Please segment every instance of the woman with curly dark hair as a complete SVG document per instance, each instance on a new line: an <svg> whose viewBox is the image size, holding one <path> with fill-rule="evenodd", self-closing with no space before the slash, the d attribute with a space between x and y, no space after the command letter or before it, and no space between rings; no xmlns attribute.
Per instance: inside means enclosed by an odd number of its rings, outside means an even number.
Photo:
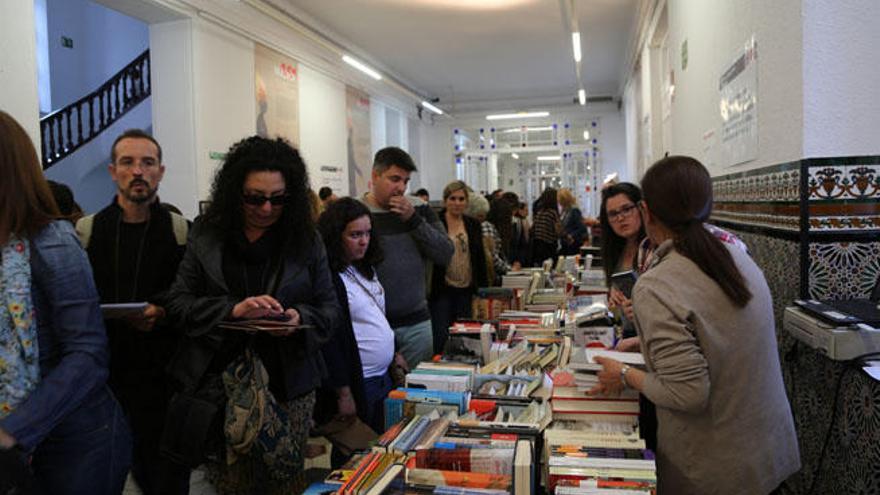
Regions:
<svg viewBox="0 0 880 495"><path fill-rule="evenodd" d="M341 198L330 204L319 219L319 229L326 247L336 293L342 309L338 326L333 339L323 348L329 371L329 386L333 388L336 400L324 400L315 415L319 422L329 420L334 416L349 417L355 415L377 432L384 432L384 418L383 401L392 387L389 367L395 356L394 334L385 316L385 293L374 268L383 259L378 240L372 237L372 215L363 203L352 198Z"/></svg>
<svg viewBox="0 0 880 495"><path fill-rule="evenodd" d="M230 371L248 350L257 356L268 375L268 389L284 413L281 420L285 437L271 438L275 446L291 446L296 451L279 462L272 462L274 451L265 451L265 444L255 442L248 451L226 443L215 462L209 462L209 476L220 493L299 493L304 487L302 452L307 440L309 422L315 402L315 391L326 369L319 350L331 337L338 309L323 246L310 215L308 172L298 152L282 139L271 140L254 136L233 144L214 179L210 208L192 226L187 250L171 290L169 312L186 332L179 350L171 364L172 375L183 390L215 389L220 376L229 391ZM263 330L253 334L219 327L223 322L261 318L284 319L301 327L295 329ZM226 406L226 432L229 436L230 408ZM208 444L218 436L223 432L209 431Z"/></svg>

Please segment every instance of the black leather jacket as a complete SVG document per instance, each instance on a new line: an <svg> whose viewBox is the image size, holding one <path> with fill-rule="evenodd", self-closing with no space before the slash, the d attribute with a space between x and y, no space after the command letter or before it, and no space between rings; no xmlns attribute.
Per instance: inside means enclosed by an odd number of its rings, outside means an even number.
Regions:
<svg viewBox="0 0 880 495"><path fill-rule="evenodd" d="M169 294L169 302L166 309L185 332L182 342L169 368L171 375L184 390L193 390L198 386L211 366L216 353L228 339L240 338L235 332L215 328L221 321L229 317L238 298L231 294L224 280L222 262L224 235L214 226L197 219L190 233L187 250ZM322 241L316 232L312 245L303 253L288 253L283 255L281 278L273 295L285 308L295 308L301 316L302 323L315 326L284 338L258 334L257 339L271 339L281 354L286 396L292 398L308 393L318 387L326 370L320 349L332 336L339 309Z"/></svg>

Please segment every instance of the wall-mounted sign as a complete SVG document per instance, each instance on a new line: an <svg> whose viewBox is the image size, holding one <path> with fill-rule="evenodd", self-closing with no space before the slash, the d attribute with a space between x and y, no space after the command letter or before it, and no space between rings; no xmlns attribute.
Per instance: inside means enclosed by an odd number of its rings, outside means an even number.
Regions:
<svg viewBox="0 0 880 495"><path fill-rule="evenodd" d="M757 64L757 51L755 38L753 34L730 65L725 68L719 78L719 111L720 121L718 141L720 146L721 164L727 167L756 159L758 151L758 133L757 88L758 81Z"/></svg>

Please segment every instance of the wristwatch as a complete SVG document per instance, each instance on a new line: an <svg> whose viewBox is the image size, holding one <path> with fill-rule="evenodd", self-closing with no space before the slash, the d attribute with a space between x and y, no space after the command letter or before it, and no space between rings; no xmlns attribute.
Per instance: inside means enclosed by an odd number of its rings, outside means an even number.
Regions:
<svg viewBox="0 0 880 495"><path fill-rule="evenodd" d="M626 373L630 370L630 366L624 363L620 370L620 376L622 384L624 388L628 388L628 385L626 381Z"/></svg>

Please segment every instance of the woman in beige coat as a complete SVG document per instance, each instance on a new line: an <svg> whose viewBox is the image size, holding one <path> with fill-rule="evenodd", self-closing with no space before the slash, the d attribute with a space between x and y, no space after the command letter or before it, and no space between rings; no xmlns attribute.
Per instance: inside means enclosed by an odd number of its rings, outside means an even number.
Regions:
<svg viewBox="0 0 880 495"><path fill-rule="evenodd" d="M633 304L636 324L648 372L632 369L614 360L597 358L604 367L595 393L617 393L624 387L635 387L657 406L658 426L658 493L663 494L768 494L801 467L792 415L781 376L771 298L763 273L743 250L726 246L702 227L712 209L712 189L709 174L696 159L674 155L657 162L647 172L642 182L644 198L641 204L647 232L656 246L653 267L639 279L634 289Z"/></svg>

